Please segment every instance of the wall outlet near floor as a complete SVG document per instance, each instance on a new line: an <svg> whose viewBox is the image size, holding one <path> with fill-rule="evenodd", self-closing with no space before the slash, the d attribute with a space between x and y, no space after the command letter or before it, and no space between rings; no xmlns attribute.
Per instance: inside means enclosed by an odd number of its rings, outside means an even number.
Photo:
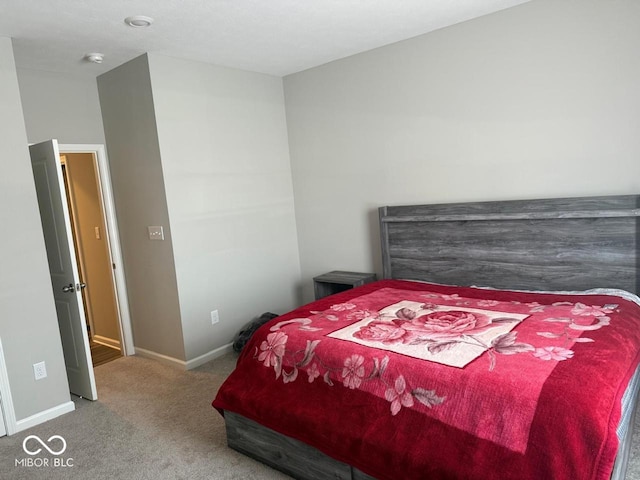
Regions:
<svg viewBox="0 0 640 480"><path fill-rule="evenodd" d="M212 310L210 316L211 314L211 324L213 325L218 323L220 319L219 320L219 315L218 310Z"/></svg>
<svg viewBox="0 0 640 480"><path fill-rule="evenodd" d="M46 366L44 361L32 365L34 366L33 367L35 380L39 380L47 377Z"/></svg>

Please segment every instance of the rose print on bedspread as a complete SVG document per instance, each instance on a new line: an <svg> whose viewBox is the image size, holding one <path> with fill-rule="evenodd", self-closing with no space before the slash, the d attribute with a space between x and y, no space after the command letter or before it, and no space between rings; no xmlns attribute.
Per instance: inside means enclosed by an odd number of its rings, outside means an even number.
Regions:
<svg viewBox="0 0 640 480"><path fill-rule="evenodd" d="M357 343L455 367L463 367L491 348L493 341L511 330L529 314L511 313L507 316L504 312L460 306L450 306L404 300L380 310L375 320L365 318L330 334L330 337Z"/></svg>
<svg viewBox="0 0 640 480"><path fill-rule="evenodd" d="M280 330L269 334L253 355L267 367L273 367L276 379L281 378L286 383L296 381L300 371L306 369L308 382L312 383L322 375L325 384L334 387L332 376L340 378L344 387L352 390L356 389L377 390L384 393L384 397L390 402L390 412L392 416L397 415L402 407L411 407L415 404L414 400L430 409L445 402L445 397L437 395L435 391L419 387L412 389L402 374L387 373L388 355L382 358L374 357L368 366L364 355L352 354L344 359L342 365L337 364L330 359L324 361L315 348L320 344L321 340L307 341L305 351L287 352L286 347L288 336ZM372 388L365 388L365 383L372 384ZM278 323L275 328L281 328ZM289 367L284 366L285 361Z"/></svg>
<svg viewBox="0 0 640 480"><path fill-rule="evenodd" d="M320 312L310 312L309 318L299 318L276 323L253 356L265 366L274 369L275 377L284 383L321 381L330 387L341 385L346 388L367 390L388 402L390 415L401 415L404 408L427 408L428 415L453 426L521 453L526 450L529 430L542 386L557 363L574 358L573 344L594 342L592 338L583 335L608 325L617 305L591 306L578 303L560 302L549 305L463 298L458 296L383 288ZM395 351L396 346L423 351L415 358L439 358L436 376L423 378L415 375L416 363L405 363L402 357L394 357L391 369L389 357L379 350ZM371 355L354 354L337 344L323 344L332 338L359 344L370 349ZM296 347L291 345L286 331L300 330L311 338ZM469 350L461 358L472 358L461 367L446 367L443 359L461 363L457 350ZM321 343L332 351L344 352L338 359L326 350L320 355L317 350ZM500 395L482 395L487 391L495 393L500 389ZM523 370L527 372L526 381L520 382ZM498 419L494 413L502 411ZM466 387L459 388L461 380Z"/></svg>

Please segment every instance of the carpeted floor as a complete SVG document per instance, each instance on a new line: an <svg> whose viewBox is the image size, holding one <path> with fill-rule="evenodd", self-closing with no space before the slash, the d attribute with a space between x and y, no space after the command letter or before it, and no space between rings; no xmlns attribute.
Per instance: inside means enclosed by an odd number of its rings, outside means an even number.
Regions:
<svg viewBox="0 0 640 480"><path fill-rule="evenodd" d="M99 400L94 402L73 398L76 405L75 411L10 437L0 438L0 479L33 480L41 479L142 480L186 479L193 480L204 479L241 480L285 479L290 478L227 448L223 419L210 405L218 388L234 367L236 356L229 354L191 371L185 371L139 357L123 357L95 368ZM59 458L68 463L71 458L72 467L57 467L15 466L16 460L27 457L21 444L28 435L37 435L44 440L54 435L60 435L66 440L67 449ZM36 457L54 459L45 450ZM33 450L39 446L31 440Z"/></svg>
<svg viewBox="0 0 640 480"><path fill-rule="evenodd" d="M10 437L0 438L0 479L31 480L45 479L138 480L190 479L253 480L288 479L289 477L227 448L223 420L210 404L216 391L235 365L236 355L228 354L197 369L187 372L139 357L124 357L95 368L99 399L96 403L74 398L76 411ZM16 461L27 457L21 444L28 435L36 435L44 440L58 434L66 440L67 448L59 461L73 466L16 466ZM640 424L636 429L627 480L640 480ZM43 451L37 458L55 458Z"/></svg>

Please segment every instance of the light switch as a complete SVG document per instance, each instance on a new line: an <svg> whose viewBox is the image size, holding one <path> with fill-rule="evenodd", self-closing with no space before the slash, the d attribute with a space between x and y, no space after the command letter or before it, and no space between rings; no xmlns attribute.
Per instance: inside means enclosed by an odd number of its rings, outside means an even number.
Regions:
<svg viewBox="0 0 640 480"><path fill-rule="evenodd" d="M148 226L148 235L150 240L164 240L163 226Z"/></svg>
<svg viewBox="0 0 640 480"><path fill-rule="evenodd" d="M97 226L94 228L95 234L95 238L97 239L101 239L100 228L101 227Z"/></svg>

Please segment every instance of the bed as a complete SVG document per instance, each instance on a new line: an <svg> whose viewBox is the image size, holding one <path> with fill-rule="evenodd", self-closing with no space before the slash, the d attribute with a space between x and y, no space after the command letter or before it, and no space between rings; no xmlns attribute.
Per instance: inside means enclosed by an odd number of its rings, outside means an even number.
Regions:
<svg viewBox="0 0 640 480"><path fill-rule="evenodd" d="M519 478L624 479L637 398L640 339L640 307L635 296L640 290L640 195L621 196L381 207L379 211L384 279L316 301L275 319L260 328L239 356L237 367L218 392L212 405L224 415L229 446L298 478L381 479L414 478Z"/></svg>

